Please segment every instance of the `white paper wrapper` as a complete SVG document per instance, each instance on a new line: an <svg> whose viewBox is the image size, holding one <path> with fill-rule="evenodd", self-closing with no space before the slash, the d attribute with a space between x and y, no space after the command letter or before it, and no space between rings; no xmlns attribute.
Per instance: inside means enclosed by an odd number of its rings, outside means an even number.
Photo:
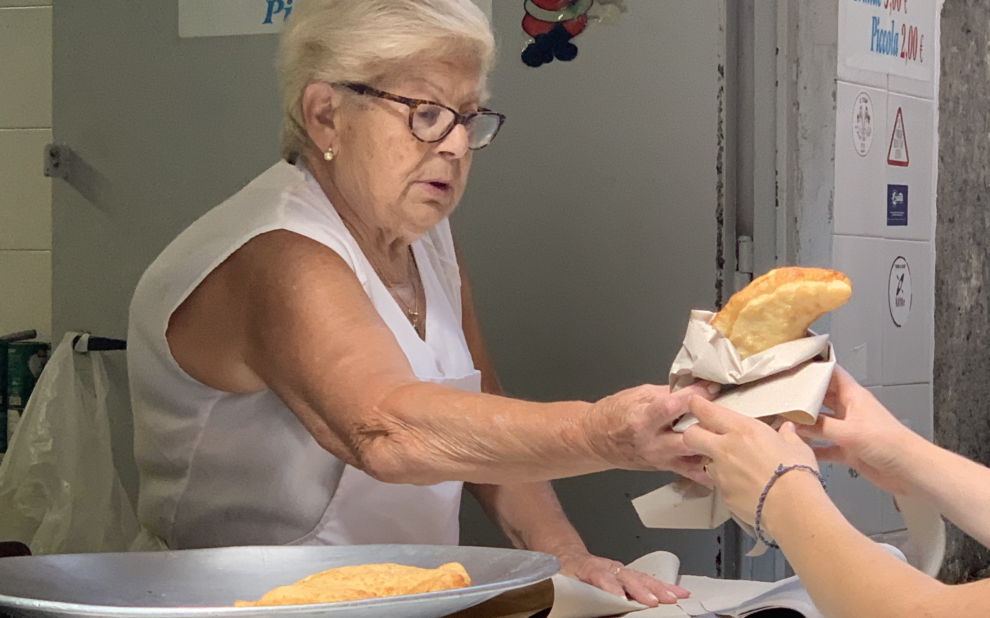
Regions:
<svg viewBox="0 0 990 618"><path fill-rule="evenodd" d="M815 424L835 365L834 353L827 335L816 335L810 332L808 337L780 345L742 360L732 343L710 324L714 313L693 310L682 347L670 370L669 383L673 391L683 388L698 380L707 380L735 388L728 390L715 400L720 405L753 418L780 416L799 424ZM698 420L687 414L674 427L675 431L683 431Z"/></svg>
<svg viewBox="0 0 990 618"><path fill-rule="evenodd" d="M904 548L908 554L907 561L913 566L932 577L937 577L944 559L946 547L946 525L936 506L922 499L898 495L897 500L901 514L906 525L908 538Z"/></svg>
<svg viewBox="0 0 990 618"><path fill-rule="evenodd" d="M633 500L633 505L646 528L690 529L711 529L719 526L729 519L730 512L718 496L718 491L708 488L683 477L651 493Z"/></svg>
<svg viewBox="0 0 990 618"><path fill-rule="evenodd" d="M779 416L800 424L815 424L836 362L828 336L809 332L808 337L780 345L742 360L734 346L709 323L715 314L705 311L692 311L682 348L671 367L669 380L672 390L683 388L698 380L706 380L733 387L715 399L718 404L752 418ZM645 526L650 528L711 529L720 526L732 516L750 536L756 536L753 528L730 513L718 493L687 479L680 480L633 500L633 505ZM945 551L945 526L940 515L932 504L899 496L898 500L908 531L909 562L934 577L939 570ZM682 431L698 421L691 415L687 415L674 425L674 431ZM766 551L766 546L758 540L748 556L758 556Z"/></svg>
<svg viewBox="0 0 990 618"><path fill-rule="evenodd" d="M755 539L755 529L731 513L721 498L718 489L710 489L691 480L682 477L676 481L650 493L633 500L633 506L645 527L667 529L713 529L723 524L731 517L748 534ZM757 539L754 546L746 556L756 557L765 553L768 547Z"/></svg>
<svg viewBox="0 0 990 618"><path fill-rule="evenodd" d="M834 352L827 336L809 332L807 337L780 345L742 360L730 341L710 324L714 313L696 310L692 312L682 347L670 370L669 381L672 390L683 388L698 380L707 380L729 387L715 401L724 407L753 418L780 416L799 424L815 424L835 365ZM685 478L632 501L644 525L651 528L710 529L722 525L731 515L718 493ZM675 424L674 430L682 432L698 421L690 413ZM758 541L749 556L758 556L766 551L766 546ZM754 535L752 528L739 519L734 518L747 533Z"/></svg>

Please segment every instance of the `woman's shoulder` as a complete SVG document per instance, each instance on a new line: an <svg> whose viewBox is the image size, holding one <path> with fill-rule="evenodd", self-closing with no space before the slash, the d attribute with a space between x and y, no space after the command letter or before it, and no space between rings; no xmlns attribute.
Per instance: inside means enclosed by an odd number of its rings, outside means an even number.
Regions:
<svg viewBox="0 0 990 618"><path fill-rule="evenodd" d="M283 161L273 165L232 196L206 213L180 233L159 255L146 270L136 289L131 309L133 319L136 305L146 306L145 299L167 316L214 270L240 248L260 235L277 230L287 230L320 243L336 252L364 282L354 250L344 227L321 191L317 195L303 171L298 167ZM155 323L164 316L156 316Z"/></svg>

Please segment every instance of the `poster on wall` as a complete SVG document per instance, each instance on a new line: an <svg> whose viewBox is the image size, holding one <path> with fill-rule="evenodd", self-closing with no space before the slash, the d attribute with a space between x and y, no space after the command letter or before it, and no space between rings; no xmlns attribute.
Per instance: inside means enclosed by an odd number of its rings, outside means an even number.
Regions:
<svg viewBox="0 0 990 618"><path fill-rule="evenodd" d="M294 0L178 0L179 37L183 38L267 34L274 34L280 31L285 21L291 14ZM490 17L492 0L472 0Z"/></svg>
<svg viewBox="0 0 990 618"><path fill-rule="evenodd" d="M179 0L178 8L179 16L179 34L181 38L262 34L273 34L279 32L284 22L291 13L293 0Z"/></svg>
<svg viewBox="0 0 990 618"><path fill-rule="evenodd" d="M939 0L839 0L839 30L838 57L839 63L853 69L870 71L875 73L893 75L928 82L932 81L937 42L935 32Z"/></svg>

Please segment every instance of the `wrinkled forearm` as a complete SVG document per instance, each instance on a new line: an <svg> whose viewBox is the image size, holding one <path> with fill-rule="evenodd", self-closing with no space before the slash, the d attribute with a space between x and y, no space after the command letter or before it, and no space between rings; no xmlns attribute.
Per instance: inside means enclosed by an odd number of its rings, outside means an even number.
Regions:
<svg viewBox="0 0 990 618"><path fill-rule="evenodd" d="M366 425L355 429L353 439L356 464L373 477L386 482L425 485L451 480L460 480L481 484L510 484L536 482L600 471L616 467L596 443L606 443L607 421L589 418L593 414L591 404L581 402L533 403L484 394L463 392L424 382L419 382L396 387L378 402Z"/></svg>
<svg viewBox="0 0 990 618"><path fill-rule="evenodd" d="M550 484L546 482L510 485L470 484L465 486L477 500L493 523L505 534L516 548L543 552L558 556L588 551L579 535L567 519Z"/></svg>

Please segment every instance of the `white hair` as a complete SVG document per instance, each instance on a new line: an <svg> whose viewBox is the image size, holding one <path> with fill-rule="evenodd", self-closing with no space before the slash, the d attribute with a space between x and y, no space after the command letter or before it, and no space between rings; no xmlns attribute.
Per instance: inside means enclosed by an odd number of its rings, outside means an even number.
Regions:
<svg viewBox="0 0 990 618"><path fill-rule="evenodd" d="M399 68L406 61L422 57L467 59L478 63L483 86L493 63L495 43L488 19L471 0L296 0L280 41L278 69L283 115L282 138L282 156L292 163L305 152L309 142L301 107L302 91L312 82L367 82L376 80Z"/></svg>

